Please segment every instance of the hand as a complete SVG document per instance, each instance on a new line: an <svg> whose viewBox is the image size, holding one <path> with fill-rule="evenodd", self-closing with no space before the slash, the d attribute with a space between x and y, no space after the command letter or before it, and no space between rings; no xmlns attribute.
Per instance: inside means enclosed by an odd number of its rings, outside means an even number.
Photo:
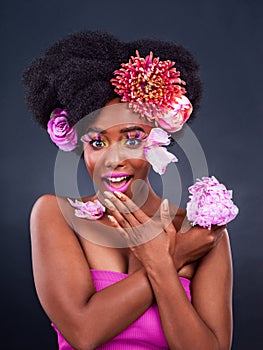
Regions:
<svg viewBox="0 0 263 350"><path fill-rule="evenodd" d="M109 218L114 226L119 229L119 231L128 246L137 259L141 262L144 267L150 264L163 261L167 261L167 258L172 257L175 252L175 245L176 231L171 221L167 199L163 201L160 212L161 220L156 221L149 217L133 202L124 194L117 192L113 194L109 192L104 193L107 198L105 201L106 206L110 209L112 214Z"/></svg>
<svg viewBox="0 0 263 350"><path fill-rule="evenodd" d="M218 244L223 235L225 231L226 225L220 226L212 225L211 230L198 226L191 227L187 232L183 232L183 230L178 231L176 235L176 243L174 257L175 264L178 272L183 266L198 260L204 256L213 248Z"/></svg>

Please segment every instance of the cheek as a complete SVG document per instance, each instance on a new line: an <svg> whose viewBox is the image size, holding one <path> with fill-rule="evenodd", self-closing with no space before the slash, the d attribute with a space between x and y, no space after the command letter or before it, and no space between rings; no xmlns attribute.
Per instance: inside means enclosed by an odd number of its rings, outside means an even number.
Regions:
<svg viewBox="0 0 263 350"><path fill-rule="evenodd" d="M142 159L130 159L129 161L131 165L133 168L134 169L141 174L143 174L147 175L151 166L150 165L146 160Z"/></svg>
<svg viewBox="0 0 263 350"><path fill-rule="evenodd" d="M87 150L84 150L84 159L86 167L88 171L91 176L94 174L94 171L96 168L98 166L100 157L99 158L98 152L95 152L89 149L90 150L85 149Z"/></svg>

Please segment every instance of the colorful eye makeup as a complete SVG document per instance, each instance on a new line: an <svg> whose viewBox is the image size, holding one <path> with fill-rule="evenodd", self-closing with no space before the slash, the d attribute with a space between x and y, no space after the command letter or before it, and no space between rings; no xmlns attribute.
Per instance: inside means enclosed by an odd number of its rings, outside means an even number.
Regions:
<svg viewBox="0 0 263 350"><path fill-rule="evenodd" d="M82 142L89 143L93 148L100 149L104 147L108 147L109 145L109 144L108 140L104 137L101 136L103 135L97 134L92 136L91 134L84 134L80 139Z"/></svg>
<svg viewBox="0 0 263 350"><path fill-rule="evenodd" d="M127 133L121 141L121 144L126 146L130 148L137 148L141 146L142 142L146 139L148 135L141 131L138 130L128 131Z"/></svg>
<svg viewBox="0 0 263 350"><path fill-rule="evenodd" d="M144 140L146 139L148 135L145 132L138 130L135 129L130 131L125 132L121 132L122 136L120 141L121 145L132 149L139 148ZM109 146L109 142L107 138L102 134L100 133L96 133L88 132L81 137L81 141L87 143L88 143L95 149L101 149Z"/></svg>

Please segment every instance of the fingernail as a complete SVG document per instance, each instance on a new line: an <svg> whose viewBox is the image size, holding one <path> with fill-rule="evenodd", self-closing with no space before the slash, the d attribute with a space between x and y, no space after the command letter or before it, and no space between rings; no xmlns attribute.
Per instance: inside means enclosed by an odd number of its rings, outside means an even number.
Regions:
<svg viewBox="0 0 263 350"><path fill-rule="evenodd" d="M168 201L169 200L165 199L163 201L163 208L164 210L168 210Z"/></svg>
<svg viewBox="0 0 263 350"><path fill-rule="evenodd" d="M106 198L107 199L104 199L105 202L107 206L111 209L115 209L115 208L112 202Z"/></svg>
<svg viewBox="0 0 263 350"><path fill-rule="evenodd" d="M107 191L104 191L104 195L109 198L114 198L114 196L111 192Z"/></svg>
<svg viewBox="0 0 263 350"><path fill-rule="evenodd" d="M118 198L123 199L124 199L124 195L122 193L118 191L114 191L114 193Z"/></svg>
<svg viewBox="0 0 263 350"><path fill-rule="evenodd" d="M116 223L116 220L113 216L109 215L108 214L108 218L110 222L115 223Z"/></svg>

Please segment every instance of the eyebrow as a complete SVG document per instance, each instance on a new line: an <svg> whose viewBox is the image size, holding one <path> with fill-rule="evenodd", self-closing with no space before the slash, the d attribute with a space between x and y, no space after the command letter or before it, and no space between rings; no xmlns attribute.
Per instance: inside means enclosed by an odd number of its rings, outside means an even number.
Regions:
<svg viewBox="0 0 263 350"><path fill-rule="evenodd" d="M86 131L86 133L93 132L102 133L100 134L105 134L106 132L107 131L99 128L88 128Z"/></svg>
<svg viewBox="0 0 263 350"><path fill-rule="evenodd" d="M131 126L133 127L124 128L120 130L120 133L123 133L133 131L138 131L136 130L140 131L145 132L143 129L143 128L136 126Z"/></svg>
<svg viewBox="0 0 263 350"><path fill-rule="evenodd" d="M132 126L130 127L124 128L120 130L120 133L124 133L134 131L140 131L145 132L144 129L138 126ZM108 133L106 132L108 131L99 128L93 127L95 128L88 128L86 132L87 133L92 132L96 132L102 134Z"/></svg>

